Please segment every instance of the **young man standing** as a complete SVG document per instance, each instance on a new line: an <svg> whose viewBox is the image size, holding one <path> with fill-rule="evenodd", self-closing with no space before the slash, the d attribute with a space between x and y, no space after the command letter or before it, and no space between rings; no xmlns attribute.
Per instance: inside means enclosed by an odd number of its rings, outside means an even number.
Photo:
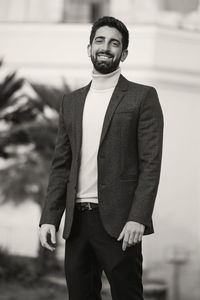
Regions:
<svg viewBox="0 0 200 300"><path fill-rule="evenodd" d="M129 33L125 25L120 21L112 17L104 17L93 23L88 50L93 66L92 80L90 84L64 97L61 105L59 127L55 152L49 182L47 196L40 223L40 237L42 245L50 250L54 250L54 245L62 214L66 211L65 223L63 236L66 240L65 267L70 300L94 300L101 299L100 293L101 287L101 270L105 270L110 286L113 300L143 300L142 271L142 256L141 247L143 234L153 234L152 214L158 186L160 173L162 149L163 117L156 90L152 87L130 82L121 75L120 62L124 61L128 54ZM50 234L52 244L47 241L47 234Z"/></svg>

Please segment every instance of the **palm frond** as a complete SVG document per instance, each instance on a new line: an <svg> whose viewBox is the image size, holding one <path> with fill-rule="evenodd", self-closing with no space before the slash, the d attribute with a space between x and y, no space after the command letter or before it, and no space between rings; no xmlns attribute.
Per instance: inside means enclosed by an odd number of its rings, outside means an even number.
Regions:
<svg viewBox="0 0 200 300"><path fill-rule="evenodd" d="M64 84L62 88L58 88L50 86L47 86L43 84L41 84L30 82L31 85L34 90L38 96L41 100L44 105L47 105L53 109L59 112L60 102L62 99L64 94L68 94L70 91L69 87L65 84Z"/></svg>
<svg viewBox="0 0 200 300"><path fill-rule="evenodd" d="M17 79L16 76L16 72L12 72L14 73L7 75L3 81L0 85L0 109L4 108L5 107L10 104L10 101L13 96L17 90L18 91L23 86L24 80L25 79Z"/></svg>

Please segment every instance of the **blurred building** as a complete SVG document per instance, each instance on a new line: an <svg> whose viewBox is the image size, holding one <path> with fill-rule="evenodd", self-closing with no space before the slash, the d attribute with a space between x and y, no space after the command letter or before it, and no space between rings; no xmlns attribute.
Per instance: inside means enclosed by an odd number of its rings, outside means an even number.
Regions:
<svg viewBox="0 0 200 300"><path fill-rule="evenodd" d="M35 22L44 23L48 22L82 23L89 23L94 21L102 15L114 15L127 22L133 23L140 22L158 21L157 18L161 11L180 14L187 14L196 11L198 6L199 1L197 0L140 0L123 0L123 2L116 0L37 0L0 0L0 22Z"/></svg>
<svg viewBox="0 0 200 300"><path fill-rule="evenodd" d="M122 66L123 74L130 80L152 85L157 88L165 119L163 163L160 184L154 216L156 235L144 238L144 247L145 267L149 272L148 276L153 279L165 278L172 290L174 283L180 284L181 300L199 300L200 289L199 285L200 275L200 192L199 184L200 176L200 145L198 129L200 128L200 103L199 99L200 89L200 5L198 0L128 0L60 0L0 0L0 57L4 57L7 70L17 69L19 74L31 80L59 85L63 77L74 90L89 81L91 76L91 64L86 51L88 41L92 22L102 15L112 15L122 20L128 25L130 33L129 55L126 62ZM30 248L20 248L20 244L15 242L16 233L12 231L13 239L8 239L11 221L7 218L2 218L1 214L9 213L7 207L1 207L0 214L0 224L2 233L4 223L7 231L0 243L10 246L12 252L31 255ZM30 222L34 233L37 209L34 205L34 215ZM31 208L27 204L27 216L31 217ZM22 227L22 222L17 213L17 224ZM63 250L60 246L59 255L63 257ZM37 246L37 235L32 235ZM14 219L16 210L10 211ZM35 246L32 255L37 255ZM27 227L29 235L32 228ZM21 244L24 238L20 235ZM169 299L174 299L172 293Z"/></svg>

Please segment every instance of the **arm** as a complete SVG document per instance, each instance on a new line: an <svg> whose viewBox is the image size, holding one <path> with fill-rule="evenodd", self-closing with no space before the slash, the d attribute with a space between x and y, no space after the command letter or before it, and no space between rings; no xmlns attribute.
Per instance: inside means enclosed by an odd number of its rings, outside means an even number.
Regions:
<svg viewBox="0 0 200 300"><path fill-rule="evenodd" d="M139 120L138 123L138 146L139 168L139 178L132 205L127 222L122 231L118 239L119 240L123 239L123 250L125 250L127 246L133 245L142 239L145 227L150 226L154 205L158 187L160 175L162 152L163 130L163 116L157 93L154 88L150 88L148 93L141 103Z"/></svg>
<svg viewBox="0 0 200 300"><path fill-rule="evenodd" d="M138 122L138 146L139 168L139 175L138 184L135 193L132 206L129 214L128 221L133 221L149 226L151 221L154 205L158 187L160 175L162 152L163 130L163 116L157 93L154 88L150 88L150 89L146 96L143 100L141 104L139 121Z"/></svg>
<svg viewBox="0 0 200 300"><path fill-rule="evenodd" d="M63 108L64 96L60 107L59 118L59 123L56 144L55 151L52 163L49 180L47 191L47 194L42 214L40 221L40 226L43 224L51 224L55 226L56 230L58 230L62 215L65 209L66 203L66 194L67 184L69 176L71 165L72 156L71 147L68 135L64 124L63 117Z"/></svg>

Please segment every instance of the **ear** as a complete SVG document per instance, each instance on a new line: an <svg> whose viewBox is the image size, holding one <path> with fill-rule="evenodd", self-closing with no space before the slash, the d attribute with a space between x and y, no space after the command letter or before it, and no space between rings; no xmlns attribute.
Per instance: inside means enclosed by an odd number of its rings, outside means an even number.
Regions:
<svg viewBox="0 0 200 300"><path fill-rule="evenodd" d="M121 60L123 63L128 55L128 49L126 49L122 51Z"/></svg>
<svg viewBox="0 0 200 300"><path fill-rule="evenodd" d="M87 49L88 57L91 57L91 46L92 45L88 44Z"/></svg>

